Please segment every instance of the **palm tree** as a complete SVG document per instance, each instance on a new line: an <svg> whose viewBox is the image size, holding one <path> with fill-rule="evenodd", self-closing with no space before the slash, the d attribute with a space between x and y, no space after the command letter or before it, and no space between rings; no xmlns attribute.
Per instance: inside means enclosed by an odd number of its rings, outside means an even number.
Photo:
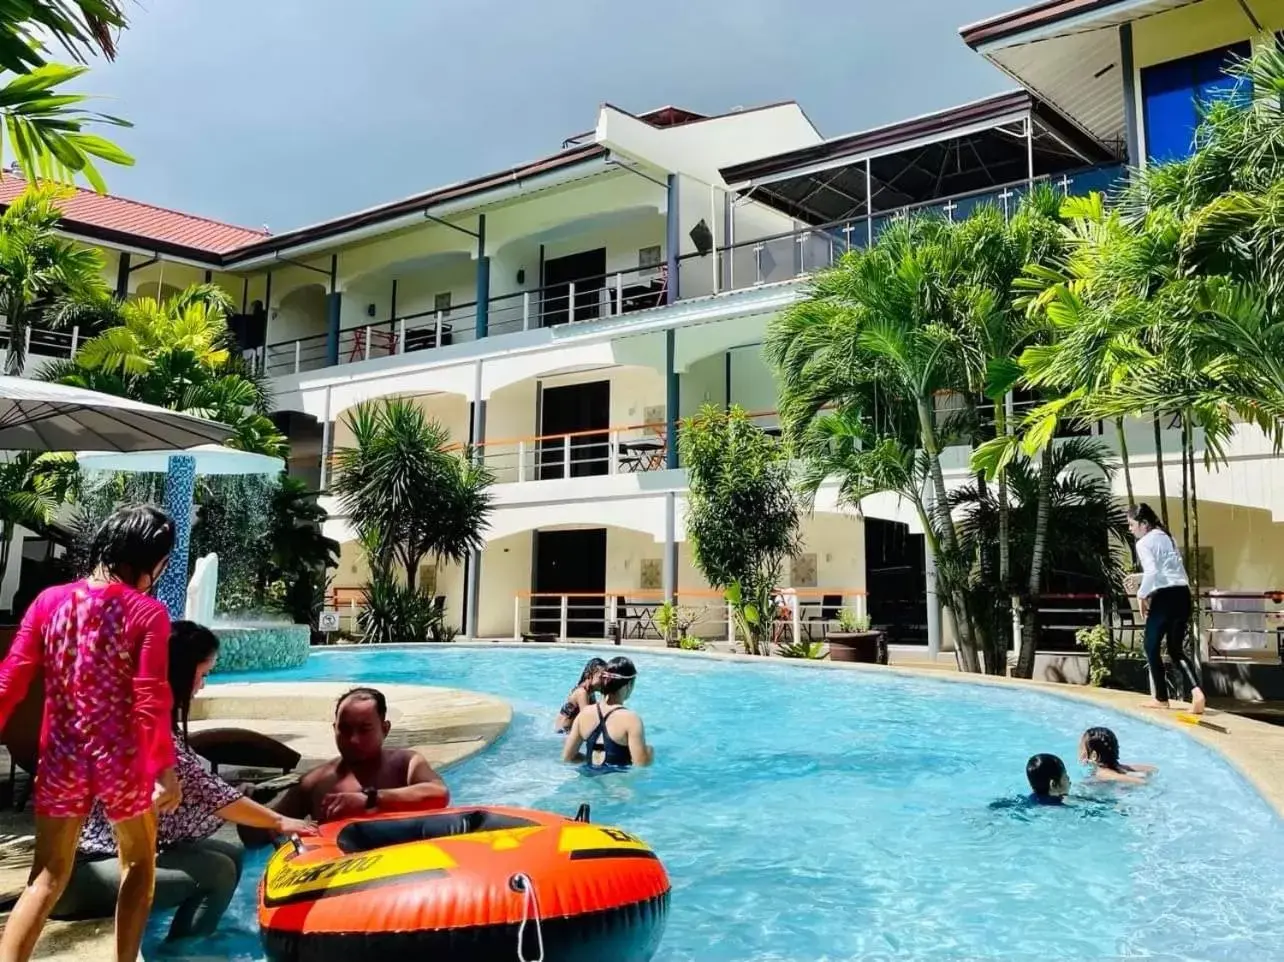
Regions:
<svg viewBox="0 0 1284 962"><path fill-rule="evenodd" d="M7 569L13 536L17 527L38 531L52 522L59 508L71 498L76 489L78 473L74 457L63 454L40 454L33 452L19 452L0 462L0 580Z"/></svg>
<svg viewBox="0 0 1284 962"><path fill-rule="evenodd" d="M358 405L344 419L354 438L353 446L336 451L333 490L357 531L363 533L380 557L394 560L403 569L406 588L416 591L419 565L425 557L459 563L484 545L484 533L493 505L492 476L486 468L473 462L470 451L456 451L446 428L428 419L417 405L403 398Z"/></svg>
<svg viewBox="0 0 1284 962"><path fill-rule="evenodd" d="M115 33L127 25L123 4L116 0L31 0L0 4L0 69L17 75L0 86L0 114L3 118L3 139L29 180L69 182L82 173L97 192L105 192L105 185L93 160L129 166L134 160L111 141L90 131L94 125L128 127L128 121L83 109L89 96L65 91L67 86L87 71L82 64L88 54L98 52L110 60L115 56ZM77 62L76 67L46 62L44 36L57 43Z"/></svg>
<svg viewBox="0 0 1284 962"><path fill-rule="evenodd" d="M1114 595L1121 585L1120 548L1127 543L1125 515L1114 499L1110 483L1110 452L1102 443L1084 438L1070 438L1043 449L1037 462L1024 455L1017 455L1008 466L1011 495L1011 529L1015 578L1035 586L1029 593L1032 599L1049 591L1049 577L1055 573L1073 574L1103 594ZM951 508L962 517L960 530L967 552L980 556L997 554L999 547L999 506L991 492L979 484L968 484L951 492ZM971 589L982 595L977 604L996 604L1004 599L983 596L995 587L977 578ZM1058 533L1041 551L1035 546L1048 528Z"/></svg>
<svg viewBox="0 0 1284 962"><path fill-rule="evenodd" d="M962 552L941 463L941 450L954 439L936 407L939 394L968 395L976 341L971 339L967 313L975 308L975 279L957 226L936 218L918 218L890 225L870 250L848 252L836 266L813 277L806 298L777 317L768 328L763 352L778 374L782 426L788 440L805 460L811 490L836 475L842 496L851 504L879 491L891 491L908 499L920 516L928 546L936 554L939 587L956 624L962 668L980 671L982 650L987 670L1000 671L1002 644L995 638L993 613L974 610L964 589L971 564Z"/></svg>
<svg viewBox="0 0 1284 962"><path fill-rule="evenodd" d="M64 315L74 312L82 326L106 329L84 343L71 361L49 365L43 376L51 380L130 398L226 423L235 429L227 445L254 452L282 456L287 442L270 419L271 399L264 376L253 371L229 350L230 334L225 320L231 304L227 294L215 285L194 285L164 303L148 298L126 301L106 296L65 309Z"/></svg>
<svg viewBox="0 0 1284 962"><path fill-rule="evenodd" d="M61 215L57 205L63 194L61 190L47 186L27 189L0 217L0 314L6 316L9 336L5 372L11 375L20 375L25 364L28 332L33 319L41 314L37 304L53 299L91 300L104 295L103 256L96 248L79 246L59 236L55 231Z"/></svg>

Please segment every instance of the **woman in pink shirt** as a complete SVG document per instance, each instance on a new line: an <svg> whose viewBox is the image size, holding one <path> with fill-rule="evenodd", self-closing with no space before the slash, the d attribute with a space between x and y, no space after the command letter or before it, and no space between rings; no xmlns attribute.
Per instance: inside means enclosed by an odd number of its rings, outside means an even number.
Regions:
<svg viewBox="0 0 1284 962"><path fill-rule="evenodd" d="M36 834L34 861L29 881L0 936L0 962L28 962L46 920L72 874L81 827L95 801L101 802L118 838L122 872L116 922L117 962L136 962L152 900L155 872L156 810L171 811L182 799L175 775L168 668L169 617L164 605L147 594L162 574L174 542L174 523L154 507L128 507L116 511L97 531L93 544L94 571L87 579L45 590L30 606L0 670L0 730L23 698L36 674L42 671L45 695L35 792Z"/></svg>

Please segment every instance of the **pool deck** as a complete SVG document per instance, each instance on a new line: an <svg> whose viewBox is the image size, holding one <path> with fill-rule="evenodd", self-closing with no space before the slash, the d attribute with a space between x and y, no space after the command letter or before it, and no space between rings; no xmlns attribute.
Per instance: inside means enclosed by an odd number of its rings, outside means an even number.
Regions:
<svg viewBox="0 0 1284 962"><path fill-rule="evenodd" d="M336 755L331 724L336 700L352 685L332 683L232 683L212 685L193 704L191 732L212 728L248 728L283 741L303 757L296 770L305 771ZM389 702L390 746L418 749L437 770L444 770L482 751L504 733L513 718L510 706L498 697L454 689L407 685L380 685ZM34 957L47 962L105 962L114 958L112 922L106 920L80 923L49 922ZM30 864L32 823L30 806L22 813L0 811L0 900L9 901L24 888ZM0 771L8 771L8 756L0 748ZM235 782L237 773L225 769L222 773ZM0 913L0 926L8 917L8 909Z"/></svg>

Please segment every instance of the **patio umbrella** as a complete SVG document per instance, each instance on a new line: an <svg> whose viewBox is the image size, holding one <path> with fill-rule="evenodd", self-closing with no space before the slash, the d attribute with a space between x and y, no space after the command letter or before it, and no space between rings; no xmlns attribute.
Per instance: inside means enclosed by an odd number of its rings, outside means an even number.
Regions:
<svg viewBox="0 0 1284 962"><path fill-rule="evenodd" d="M73 451L111 451L122 452L183 449L206 443L222 444L233 432L228 426L137 401L73 387L0 375L0 450Z"/></svg>

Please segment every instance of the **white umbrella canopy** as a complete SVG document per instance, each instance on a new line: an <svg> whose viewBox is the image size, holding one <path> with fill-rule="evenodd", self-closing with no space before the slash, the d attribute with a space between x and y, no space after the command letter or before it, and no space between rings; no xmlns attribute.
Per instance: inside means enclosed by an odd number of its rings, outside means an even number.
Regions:
<svg viewBox="0 0 1284 962"><path fill-rule="evenodd" d="M121 397L73 387L0 375L0 450L127 452L182 449L209 443L220 444L230 437L233 429L225 425Z"/></svg>
<svg viewBox="0 0 1284 962"><path fill-rule="evenodd" d="M77 461L83 469L145 473L165 473L168 469L168 458L174 455L194 458L196 476L229 475L260 475L273 476L285 470L285 459L216 445L200 445L181 450L130 453L108 452L85 452L77 454Z"/></svg>

